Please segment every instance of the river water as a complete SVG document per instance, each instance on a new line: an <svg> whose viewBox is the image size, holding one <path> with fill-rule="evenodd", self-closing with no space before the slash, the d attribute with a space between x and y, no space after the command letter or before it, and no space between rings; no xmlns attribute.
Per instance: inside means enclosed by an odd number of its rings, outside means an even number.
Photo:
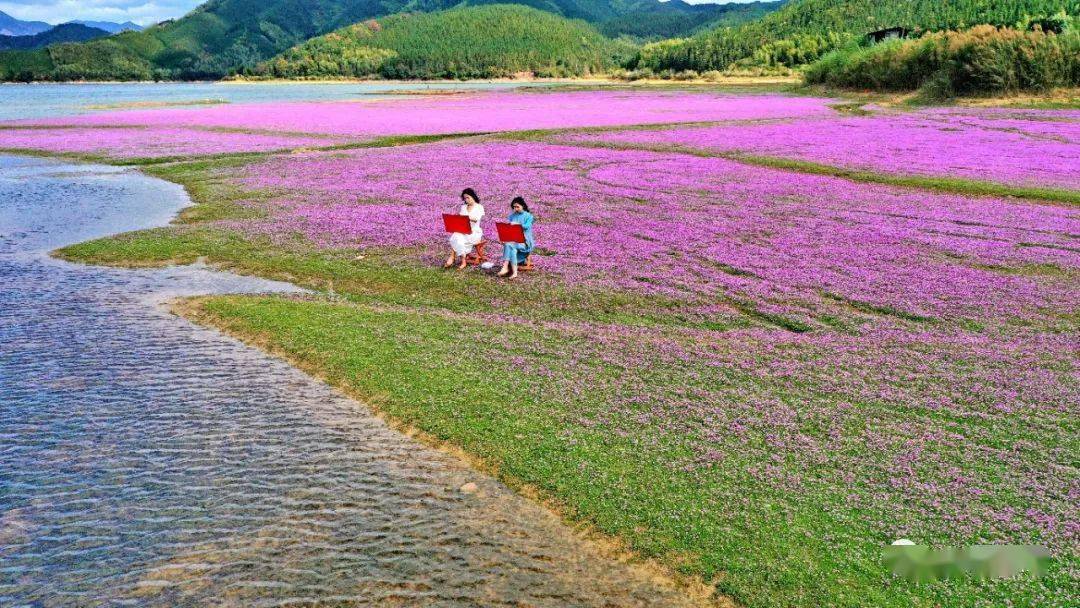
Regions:
<svg viewBox="0 0 1080 608"><path fill-rule="evenodd" d="M120 231L163 224L188 202L181 188L128 170L0 155L0 606L314 606L590 606L681 605L682 597L644 573L601 556L550 514L448 455L423 446L388 428L360 405L265 353L169 314L163 303L179 295L294 290L290 285L231 275L196 266L151 270L127 270L75 265L49 258L47 252L58 246Z"/></svg>
<svg viewBox="0 0 1080 608"><path fill-rule="evenodd" d="M373 81L349 83L225 83L215 82L193 83L0 83L0 121L18 119L43 118L82 114L142 104L185 104L210 101L232 103L255 103L301 101L333 101L386 96L391 93L466 89L481 90L520 88L521 82L385 82ZM528 86L546 86L551 83L533 83Z"/></svg>

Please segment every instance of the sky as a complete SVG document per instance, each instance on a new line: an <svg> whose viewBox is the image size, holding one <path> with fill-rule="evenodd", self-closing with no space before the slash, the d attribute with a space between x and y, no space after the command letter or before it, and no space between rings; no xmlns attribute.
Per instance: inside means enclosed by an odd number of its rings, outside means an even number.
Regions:
<svg viewBox="0 0 1080 608"><path fill-rule="evenodd" d="M86 20L120 22L132 21L141 25L146 25L181 16L206 0L0 0L0 10L18 19L30 21L42 21L50 23L60 23L73 20Z"/></svg>
<svg viewBox="0 0 1080 608"><path fill-rule="evenodd" d="M0 0L0 10L22 20L60 23L75 20L88 20L121 22L132 21L141 25L147 25L171 18L180 17L206 0ZM748 2L753 0L685 0L693 4L708 2Z"/></svg>

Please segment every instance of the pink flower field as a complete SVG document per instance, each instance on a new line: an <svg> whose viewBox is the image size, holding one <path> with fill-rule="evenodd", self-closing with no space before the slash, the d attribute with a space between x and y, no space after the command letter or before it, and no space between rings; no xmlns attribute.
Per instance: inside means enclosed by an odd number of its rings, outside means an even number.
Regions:
<svg viewBox="0 0 1080 608"><path fill-rule="evenodd" d="M1080 190L1080 118L1067 111L1029 111L1022 113L982 112L974 109L903 113L883 112L870 116L809 117L770 123L597 133L565 136L565 141L584 141L653 146L670 144L703 150L778 157L890 174L961 178L1023 186L1053 187Z"/></svg>
<svg viewBox="0 0 1080 608"><path fill-rule="evenodd" d="M276 135L187 128L119 128L84 128L24 129L12 128L0 129L0 148L30 150L57 153L73 153L104 156L117 159L192 156L247 152L265 152L307 147L330 146L341 142L325 137Z"/></svg>
<svg viewBox="0 0 1080 608"><path fill-rule="evenodd" d="M477 187L489 209L488 234L513 195L522 194L536 207L538 244L550 255L539 257L541 265L568 281L608 289L628 289L715 304L721 295L752 301L759 310L810 318L822 301L849 300L915 317L975 316L980 317L1026 316L1080 307L1074 280L1080 270L1080 209L940 194L853 183L839 179L744 166L729 160L644 151L628 151L528 143L450 143L357 150L342 154L313 154L274 158L250 167L244 179L246 186L284 192L275 200L278 210L269 220L235 227L285 240L297 233L323 247L399 247L441 241L440 212L454 209L459 184Z"/></svg>
<svg viewBox="0 0 1080 608"><path fill-rule="evenodd" d="M36 129L0 128L0 148L91 154L122 159L283 150L366 141L381 137L589 128L601 131L557 135L561 142L653 147L672 145L725 154L744 154L791 159L888 174L956 178L1018 186L1080 190L1080 113L1067 110L1020 110L956 108L902 112L868 106L874 113L868 116L843 115L829 106L838 100L765 94L753 96L707 93L622 91L583 91L579 92L504 92L425 97L394 97L356 101L234 105L107 112L43 122L19 123ZM619 126L672 125L670 129L618 130ZM680 127L679 123L717 123Z"/></svg>
<svg viewBox="0 0 1080 608"><path fill-rule="evenodd" d="M504 93L114 112L0 129L0 147L158 160L212 212L163 229L93 243L86 249L108 261L143 255L142 263L199 259L332 292L334 297L226 298L217 305L259 337L350 389L367 386L393 416L475 452L578 510L583 518L664 558L676 554L689 573L713 576L748 605L874 605L889 606L1050 605L1078 579L1080 477L1076 470L1080 390L1080 207L1066 190L1080 190L1080 113L1074 111L942 108L905 112L871 106L871 115L842 113L835 100L810 97L621 90ZM904 585L881 568L880 549L900 536L939 546L999 543L1044 545L1057 561L1045 579ZM439 214L457 211L462 187L476 188L488 213L483 223L494 262L500 257L493 223L506 217L511 197L523 195L536 217L535 271L513 281L440 267L449 250ZM882 185L899 174L1056 189L1047 193L946 182L910 187ZM874 173L838 178L805 166L779 169L745 155L799 160ZM224 152L266 152L241 158L175 162ZM437 141L383 137L438 134ZM973 196L972 192L1007 191L1011 196Z"/></svg>
<svg viewBox="0 0 1080 608"><path fill-rule="evenodd" d="M694 94L679 92L630 92L586 91L572 92L464 94L459 96L411 97L344 102L225 105L210 107L114 112L75 117L35 124L88 126L217 127L369 138L392 135L421 135L489 132L711 121L737 121L802 117L832 114L828 99L804 97L796 98L777 95L737 96L719 94Z"/></svg>

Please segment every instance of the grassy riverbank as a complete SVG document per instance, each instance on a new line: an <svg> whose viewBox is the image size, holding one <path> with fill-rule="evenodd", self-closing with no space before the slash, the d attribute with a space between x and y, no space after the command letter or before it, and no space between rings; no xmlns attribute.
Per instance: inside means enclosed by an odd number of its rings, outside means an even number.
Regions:
<svg viewBox="0 0 1080 608"><path fill-rule="evenodd" d="M914 179L880 169L850 168L840 155L827 164L794 147L793 160L714 150L729 131L841 124L845 132L895 123L952 138L954 126L935 113L856 115L811 99L761 96L721 107L727 122L683 115L702 99L664 92L630 102L676 104L684 124L626 130L626 125L537 130L524 123L511 135L376 140L352 149L263 152L179 163L148 159L143 171L185 185L195 203L173 226L74 245L58 253L66 259L128 267L206 261L231 270L295 282L319 293L301 298L246 296L194 299L181 312L283 356L435 442L454 446L510 484L682 574L715 585L716 593L748 606L889 606L1054 605L1074 584L1077 559L1065 522L1071 521L1069 455L1076 452L1076 310L1075 209L1065 186L1028 185L1051 177L1066 185L1070 176L1032 173L1019 161L1004 185L939 172ZM478 271L442 271L441 235L423 220L436 211L449 183L475 185L482 194L528 193L540 217L539 271L510 284ZM913 587L886 574L879 551L898 536L940 546L995 542L1046 544L1056 556L1050 575L1040 581L951 581ZM1017 116L977 115L964 128L996 143L994 158L1038 154L1045 169L1064 144L1049 135L1065 118L1049 114L1017 126ZM950 153L949 171L980 166L987 156ZM507 106L550 104L546 95L499 98ZM1047 193L1048 201L987 196L1022 194L1024 187ZM656 138L689 142L683 147L650 143ZM489 201L489 215L501 216L500 202ZM761 117L772 102L782 111Z"/></svg>

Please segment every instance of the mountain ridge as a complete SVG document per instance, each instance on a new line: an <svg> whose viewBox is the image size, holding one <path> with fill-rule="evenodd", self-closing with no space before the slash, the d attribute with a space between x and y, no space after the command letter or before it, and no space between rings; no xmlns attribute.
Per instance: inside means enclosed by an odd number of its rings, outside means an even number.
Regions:
<svg viewBox="0 0 1080 608"><path fill-rule="evenodd" d="M53 25L44 22L36 21L24 21L16 18L0 10L0 35L11 36L27 36L39 34L51 29Z"/></svg>
<svg viewBox="0 0 1080 608"><path fill-rule="evenodd" d="M131 21L121 23L105 21L73 20L65 23L76 24L103 30L111 34L115 34L125 31L141 31L145 29L144 27Z"/></svg>
<svg viewBox="0 0 1080 608"><path fill-rule="evenodd" d="M0 36L18 37L39 35L61 26L70 24L74 24L101 30L111 34L119 33L123 31L142 31L143 27L131 21L120 23L105 21L81 20L69 20L55 25L41 21L32 21L20 20L0 10Z"/></svg>
<svg viewBox="0 0 1080 608"><path fill-rule="evenodd" d="M0 80L215 80L254 66L306 40L364 20L405 12L431 12L467 5L492 4L493 0L389 0L210 0L181 18L161 23L139 32L124 32L108 38L82 43L57 45L25 55L9 53L0 56ZM503 3L522 4L569 18L580 18L594 23L636 13L706 13L720 9L695 7L679 0L664 3L657 0L503 0Z"/></svg>
<svg viewBox="0 0 1080 608"><path fill-rule="evenodd" d="M109 31L74 23L67 23L53 27L46 31L34 35L18 36L0 36L0 50L30 50L43 48L53 44L72 42L83 42L110 35Z"/></svg>

